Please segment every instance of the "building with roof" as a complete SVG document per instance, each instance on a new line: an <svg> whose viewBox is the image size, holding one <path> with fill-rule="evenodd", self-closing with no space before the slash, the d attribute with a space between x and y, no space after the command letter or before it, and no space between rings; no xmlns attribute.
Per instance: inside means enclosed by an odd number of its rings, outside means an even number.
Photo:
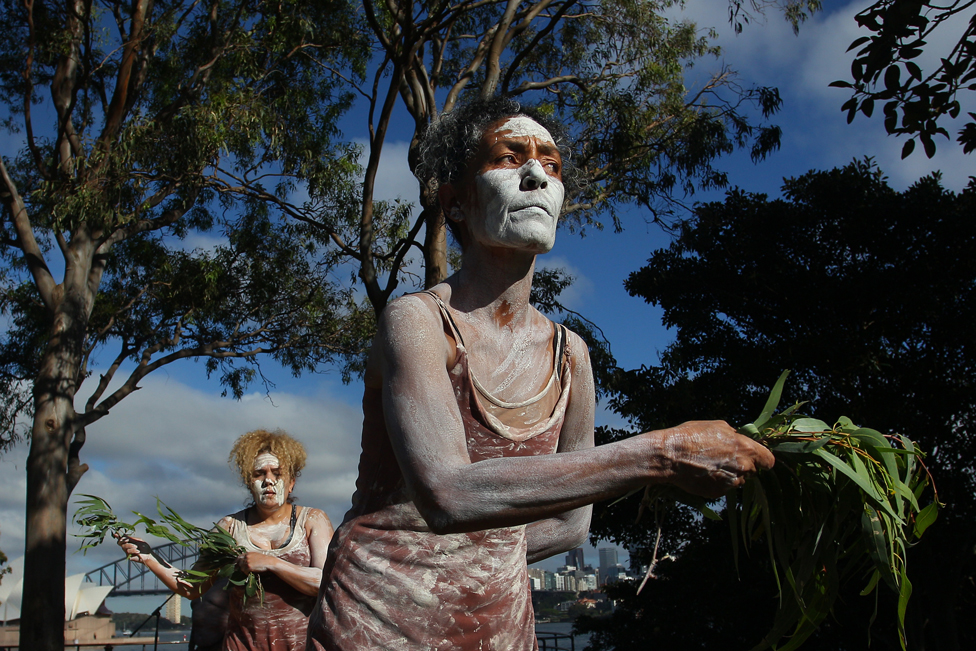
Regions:
<svg viewBox="0 0 976 651"><path fill-rule="evenodd" d="M65 578L65 642L83 642L108 639L114 636L115 626L111 618L111 614L104 606L104 601L115 586L97 586L84 582L85 574L77 574ZM0 583L0 647L17 646L19 638L19 622L21 615L24 559L21 557L9 563L10 572L2 577Z"/></svg>

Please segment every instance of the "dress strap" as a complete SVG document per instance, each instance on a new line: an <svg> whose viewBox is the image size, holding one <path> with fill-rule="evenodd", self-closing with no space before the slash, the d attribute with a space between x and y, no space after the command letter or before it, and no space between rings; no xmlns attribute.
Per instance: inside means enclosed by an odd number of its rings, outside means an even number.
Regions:
<svg viewBox="0 0 976 651"><path fill-rule="evenodd" d="M289 535L285 542L277 547L272 549L280 550L288 546L294 536L297 520L297 504L292 504L290 523Z"/></svg>
<svg viewBox="0 0 976 651"><path fill-rule="evenodd" d="M433 298L443 316L446 318L451 328L453 336L463 349L465 347L463 338L458 327L446 305L441 298L441 297L431 290L425 290L419 293L425 294Z"/></svg>
<svg viewBox="0 0 976 651"><path fill-rule="evenodd" d="M550 321L554 325L553 344L554 359L553 370L547 383L539 393L523 401L512 403L501 400L488 392L469 368L469 375L474 386L483 397L496 406L506 409L515 409L529 406L541 400L546 396L557 379L561 378L563 356L566 339L566 330L564 326ZM465 347L462 335L448 308L439 295L430 290L421 291L434 299L441 312L447 320L457 341L461 347Z"/></svg>

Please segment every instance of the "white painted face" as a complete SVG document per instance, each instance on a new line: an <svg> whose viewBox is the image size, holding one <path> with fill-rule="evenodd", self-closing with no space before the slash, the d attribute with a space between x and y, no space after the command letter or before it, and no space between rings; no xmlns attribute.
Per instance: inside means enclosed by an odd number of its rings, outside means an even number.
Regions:
<svg viewBox="0 0 976 651"><path fill-rule="evenodd" d="M286 486L284 474L280 468L280 461L275 455L268 453L262 453L255 458L250 488L256 504L270 507L283 505L290 491Z"/></svg>
<svg viewBox="0 0 976 651"><path fill-rule="evenodd" d="M486 244L508 248L527 248L537 253L549 252L554 244L557 221L564 197L564 187L553 170L547 169L537 156L541 145L548 150L555 148L555 143L547 130L530 118L521 116L508 119L485 138L518 142L521 151L534 152L533 157L512 152L512 159L525 160L520 167L505 166L486 169L475 176L475 199L462 208L468 229L474 239Z"/></svg>

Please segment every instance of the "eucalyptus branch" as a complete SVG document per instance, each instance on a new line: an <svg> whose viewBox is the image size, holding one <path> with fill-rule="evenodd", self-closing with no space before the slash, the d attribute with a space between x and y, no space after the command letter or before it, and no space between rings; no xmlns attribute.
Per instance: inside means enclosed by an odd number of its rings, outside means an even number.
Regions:
<svg viewBox="0 0 976 651"><path fill-rule="evenodd" d="M481 96L485 98L490 97L495 94L501 69L500 58L512 37L509 33L509 28L514 20L521 0L508 0L505 11L495 26L495 30L488 49L486 60L485 78L481 90Z"/></svg>
<svg viewBox="0 0 976 651"><path fill-rule="evenodd" d="M369 25L375 36L389 56L393 51L393 45L382 28L376 17L375 8L372 0L363 0L364 14Z"/></svg>
<svg viewBox="0 0 976 651"><path fill-rule="evenodd" d="M193 569L179 571L176 579L191 585L197 585L211 581L216 577L226 578L228 583L225 589L232 585L242 588L245 600L257 596L263 604L264 592L259 573L245 573L237 567L237 561L247 550L236 541L226 530L215 524L213 529L207 530L187 522L180 515L157 498L157 512L162 523L135 511L131 512L139 518L133 523L121 522L104 499L91 495L81 495L73 521L83 528L83 533L75 535L82 539L81 552L102 544L107 536L121 538L134 534L140 525L144 527L146 533L186 547L198 547L198 559ZM148 552L165 567L173 567L154 552Z"/></svg>
<svg viewBox="0 0 976 651"><path fill-rule="evenodd" d="M842 415L833 426L800 413L800 402L776 414L788 370L777 380L759 417L738 431L768 447L778 458L774 468L747 479L744 487L727 494L725 512L732 530L733 552L737 560L740 543L747 547L763 538L767 544L774 576L780 589L780 603L772 629L754 651L776 645L787 634L791 638L786 648L798 648L829 614L836 599L841 577L866 565L871 575L862 595L870 594L881 581L898 595L897 618L901 647L906 648L904 617L912 586L907 576L907 551L935 521L941 504L936 500L923 507L920 500L931 479L921 462L924 455L907 436L884 436L872 429L857 426ZM654 487L646 490L643 505L680 502L697 509L705 518L721 519L703 500L673 487Z"/></svg>
<svg viewBox="0 0 976 651"><path fill-rule="evenodd" d="M274 353L308 344L313 348L333 351L338 350L335 346L318 341L310 343L302 338L293 338L280 344L265 346L253 346L246 350L234 350L234 348L269 331L267 324L273 321L273 317L269 317L262 325L235 338L212 341L178 350L152 361L152 356L161 350L165 342L161 342L147 348L143 353L140 362L120 388L105 398L93 408L87 408L84 414L79 415L78 422L83 428L105 416L118 402L139 389L138 383L150 373L164 366L180 360L195 357L205 357L213 359L250 359L261 355Z"/></svg>
<svg viewBox="0 0 976 651"><path fill-rule="evenodd" d="M519 67L526 56L537 48L543 39L548 37L563 18L568 10L578 1L576 0L567 0L551 18L548 23L535 35L528 45L518 52L509 65L505 76L502 83L502 94L508 94L510 83L515 72Z"/></svg>
<svg viewBox="0 0 976 651"><path fill-rule="evenodd" d="M564 75L562 76L554 77L544 81L536 82L532 82L526 81L519 85L515 90L510 93L512 96L535 90L543 90L562 83L570 83L585 91L589 90L586 85L577 75Z"/></svg>
<svg viewBox="0 0 976 651"><path fill-rule="evenodd" d="M387 285L384 291L387 297L390 296L398 284L396 270L401 269L403 261L411 246L401 246L404 242L411 244L416 242L416 237L420 229L426 221L421 210L421 215L416 219L414 224L406 238L399 241L394 249L397 252L393 262L393 273L390 274Z"/></svg>
<svg viewBox="0 0 976 651"><path fill-rule="evenodd" d="M112 246L131 237L141 233L160 230L175 223L193 207L199 194L199 188L193 188L188 192L188 196L184 198L180 205L163 212L159 217L152 219L140 219L130 224L112 231L109 235L100 240L98 247L100 251L106 251Z"/></svg>
<svg viewBox="0 0 976 651"><path fill-rule="evenodd" d="M462 91L472 80L475 72L481 67L482 63L487 55L494 36L498 29L498 25L492 25L480 40L470 63L459 73L458 78L449 91L444 103L444 111L447 111L454 106Z"/></svg>
<svg viewBox="0 0 976 651"><path fill-rule="evenodd" d="M50 173L36 142L33 129L32 110L32 99L34 86L33 77L33 65L35 56L36 42L35 26L33 13L35 0L24 0L24 6L27 13L26 18L28 26L28 36L27 53L24 70L22 74L25 81L25 86L23 102L23 107L27 144L35 165L42 178L50 180Z"/></svg>
<svg viewBox="0 0 976 651"><path fill-rule="evenodd" d="M357 93L365 99L370 99L370 95L365 92L358 83L355 82L346 75L334 67L323 63L303 49L302 52L311 61L322 69L327 71L332 75L340 79L353 89Z"/></svg>
<svg viewBox="0 0 976 651"><path fill-rule="evenodd" d="M15 183L8 172L1 156L0 158L0 176L5 192L0 193L0 200L5 204L9 218L17 235L19 247L45 306L50 312L57 308L56 296L57 286L35 237L27 209L18 191Z"/></svg>
<svg viewBox="0 0 976 651"><path fill-rule="evenodd" d="M95 406L108 387L118 370L131 353L126 343L123 342L119 353L109 366L105 373L99 375L99 382L87 401L85 408L86 413L91 411Z"/></svg>

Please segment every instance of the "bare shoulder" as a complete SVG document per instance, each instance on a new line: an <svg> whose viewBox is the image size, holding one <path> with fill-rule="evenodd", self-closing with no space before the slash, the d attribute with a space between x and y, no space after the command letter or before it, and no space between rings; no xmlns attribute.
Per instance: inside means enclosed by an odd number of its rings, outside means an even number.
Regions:
<svg viewBox="0 0 976 651"><path fill-rule="evenodd" d="M381 363L385 367L392 362L402 362L408 360L428 364L438 359L445 360L450 357L450 353L439 308L434 298L426 294L411 294L399 298L389 304L383 312L378 329L379 354Z"/></svg>
<svg viewBox="0 0 976 651"><path fill-rule="evenodd" d="M325 525L326 526L332 526L330 519L324 511L310 507L302 507L307 510L308 514L306 517L306 522L313 526Z"/></svg>
<svg viewBox="0 0 976 651"><path fill-rule="evenodd" d="M371 347L364 377L365 386L375 389L382 387L387 365L391 358L398 358L414 356L409 351L412 346L421 343L431 346L442 329L435 299L425 294L409 294L391 301L380 315L376 334Z"/></svg>
<svg viewBox="0 0 976 651"><path fill-rule="evenodd" d="M396 333L406 329L413 331L422 326L431 326L440 323L439 313L434 298L426 294L409 294L393 300L383 311L380 322L380 331L389 334Z"/></svg>
<svg viewBox="0 0 976 651"><path fill-rule="evenodd" d="M574 370L590 370L590 363L589 348L585 341L576 333L568 328L566 328L567 337L566 348Z"/></svg>
<svg viewBox="0 0 976 651"><path fill-rule="evenodd" d="M234 520L233 514L222 517L216 524L216 526L224 530L229 532L232 526L232 523Z"/></svg>

